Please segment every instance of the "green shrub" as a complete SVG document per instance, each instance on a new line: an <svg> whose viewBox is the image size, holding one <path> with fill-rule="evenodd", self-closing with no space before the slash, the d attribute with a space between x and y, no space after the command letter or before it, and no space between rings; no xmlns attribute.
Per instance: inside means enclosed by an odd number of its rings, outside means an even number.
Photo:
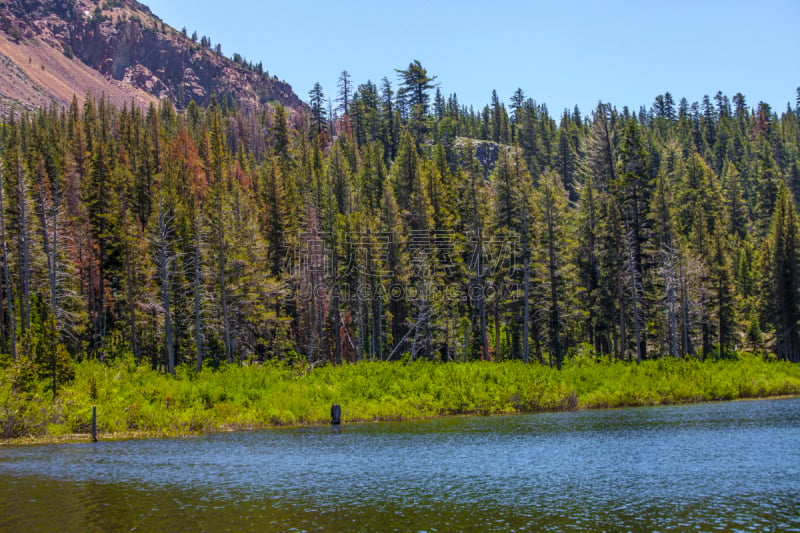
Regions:
<svg viewBox="0 0 800 533"><path fill-rule="evenodd" d="M0 438L89 433L92 404L98 407L98 428L101 434L134 431L169 435L293 424L329 424L331 403L342 404L344 421L398 420L453 415L528 412L666 404L792 394L800 394L800 365L766 360L757 354L710 361L662 359L645 361L639 364L598 358L584 346L559 370L518 361L453 363L424 362L372 362L320 367L306 373L283 363L208 366L199 372L189 367L179 367L174 377L137 364L131 357L122 357L109 364L89 360L74 365L74 379L60 390L55 402L35 368L25 360L0 365Z"/></svg>

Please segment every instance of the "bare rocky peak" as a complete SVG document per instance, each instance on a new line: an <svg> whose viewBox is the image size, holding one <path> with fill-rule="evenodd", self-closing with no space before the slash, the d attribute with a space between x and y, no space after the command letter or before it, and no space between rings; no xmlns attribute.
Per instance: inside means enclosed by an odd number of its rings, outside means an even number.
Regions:
<svg viewBox="0 0 800 533"><path fill-rule="evenodd" d="M88 93L97 96L102 94L119 104L130 100L143 105L162 99L169 99L180 109L193 100L200 105L208 105L214 95L222 99L231 99L241 106L255 108L268 104L278 103L298 110L304 105L287 83L237 63L192 40L164 23L145 6L133 0L0 0L0 65L12 63L14 68L2 67L4 74L0 82L0 111L13 106L30 108L51 103L68 103L74 94L81 98Z"/></svg>

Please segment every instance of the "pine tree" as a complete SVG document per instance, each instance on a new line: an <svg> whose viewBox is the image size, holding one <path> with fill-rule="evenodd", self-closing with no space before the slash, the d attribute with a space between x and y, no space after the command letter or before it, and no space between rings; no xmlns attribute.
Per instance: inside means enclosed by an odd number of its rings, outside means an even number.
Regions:
<svg viewBox="0 0 800 533"><path fill-rule="evenodd" d="M387 163L395 158L399 139L399 122L396 118L396 113L394 96L394 92L388 79L384 77L382 81L381 96L381 118L382 126L380 138L384 147L384 152L387 159Z"/></svg>
<svg viewBox="0 0 800 533"><path fill-rule="evenodd" d="M382 145L376 141L365 144L362 148L360 160L362 165L359 170L361 190L360 194L361 200L360 205L370 214L375 214L379 212L382 198L382 189L387 173L384 161Z"/></svg>
<svg viewBox="0 0 800 533"><path fill-rule="evenodd" d="M428 106L430 98L429 91L434 88L433 82L437 76L430 77L425 69L418 60L413 60L406 69L396 69L401 81L401 85L398 91L398 98L408 109L410 126L416 142L419 143L428 129L427 120Z"/></svg>
<svg viewBox="0 0 800 533"><path fill-rule="evenodd" d="M541 256L539 260L540 277L539 284L542 290L542 298L547 301L546 318L546 339L551 366L561 368L565 353L564 325L565 307L565 270L570 244L566 234L567 200L568 195L563 186L562 178L555 172L551 170L543 175L537 187L537 201L539 213L537 217L542 226L538 231L539 249Z"/></svg>
<svg viewBox="0 0 800 533"><path fill-rule="evenodd" d="M413 138L408 130L403 130L398 151L390 170L391 180L394 187L394 194L404 218L408 220L415 215L411 212L412 204L412 196L420 181L419 156Z"/></svg>
<svg viewBox="0 0 800 533"><path fill-rule="evenodd" d="M581 172L584 176L579 189L577 220L580 234L584 236L580 241L577 265L581 289L582 305L586 318L583 328L588 341L598 353L610 353L611 347L608 336L603 334L603 311L601 307L600 291L601 277L599 258L600 250L598 241L600 232L603 197L602 191L598 186L591 168L587 167L584 160L584 167Z"/></svg>
<svg viewBox="0 0 800 533"><path fill-rule="evenodd" d="M729 221L728 232L736 236L741 239L747 234L750 224L748 209L743 197L742 190L741 177L739 172L733 162L728 161L723 176L723 190L726 197L726 204Z"/></svg>
<svg viewBox="0 0 800 533"><path fill-rule="evenodd" d="M388 298L388 319L390 324L389 331L392 335L388 340L390 348L387 352L387 359L391 360L399 356L405 344L409 329L406 322L409 313L407 300L403 297L407 292L409 275L408 270L409 261L407 247L407 233L402 222L400 208L394 194L395 187L391 173L384 182L381 207L381 232L386 240L385 261L385 268L387 272L384 288Z"/></svg>
<svg viewBox="0 0 800 533"><path fill-rule="evenodd" d="M612 182L612 192L619 200L623 209L623 223L627 252L627 260L629 275L631 306L633 314L634 339L636 348L636 360L640 361L646 358L647 343L645 326L647 321L643 287L644 269L643 244L646 238L646 209L649 193L649 182L647 154L641 139L637 122L633 119L627 121L619 146L619 169L616 180Z"/></svg>
<svg viewBox="0 0 800 533"><path fill-rule="evenodd" d="M160 288L160 304L164 319L163 325L165 364L167 372L171 374L175 374L175 348L172 295L174 289L173 282L174 270L177 257L174 248L174 216L170 199L162 195L158 200L150 230L151 235L150 242L153 249L153 261L157 270L157 282Z"/></svg>
<svg viewBox="0 0 800 533"><path fill-rule="evenodd" d="M557 151L555 168L563 178L565 185L570 193L570 197L573 201L577 199L576 184L578 169L578 163L580 136L580 131L578 126L572 119L566 111L562 117L558 132Z"/></svg>
<svg viewBox="0 0 800 533"><path fill-rule="evenodd" d="M465 342L465 353L479 353L482 360L491 360L488 331L486 301L487 291L487 232L489 224L489 213L487 209L490 205L487 187L483 177L483 168L474 156L474 147L467 143L462 149L462 158L467 162L460 180L461 186L459 193L459 223L457 227L458 232L466 236L468 241L463 250L463 262L467 269L467 296L471 324L469 338L471 342Z"/></svg>
<svg viewBox="0 0 800 533"><path fill-rule="evenodd" d="M281 162L288 162L290 159L289 149L290 145L290 136L287 113L285 108L281 105L275 105L274 112L272 118L272 126L270 130L272 146L272 153L279 158Z"/></svg>
<svg viewBox="0 0 800 533"><path fill-rule="evenodd" d="M327 178L329 185L328 190L335 202L336 210L341 216L350 213L353 207L353 202L351 186L352 186L352 172L350 164L345 153L342 141L337 141L332 148L328 159Z"/></svg>
<svg viewBox="0 0 800 533"><path fill-rule="evenodd" d="M764 307L764 320L775 328L775 350L780 359L800 363L800 225L795 204L790 191L784 183L780 183L778 187L777 198L770 222L768 234L762 252L763 270L762 295Z"/></svg>
<svg viewBox="0 0 800 533"><path fill-rule="evenodd" d="M3 276L3 291L6 301L5 311L7 323L3 323L3 329L4 351L7 348L13 359L17 360L16 320L13 305L14 300L10 278L9 256L6 232L6 220L4 196L3 190L6 182L2 178L5 173L3 168L0 166L0 246L2 246Z"/></svg>
<svg viewBox="0 0 800 533"><path fill-rule="evenodd" d="M613 197L609 197L611 184L617 182L618 170L616 162L617 152L616 114L608 104L598 104L589 127L588 135L583 138L580 171L583 183L580 187L579 216L581 231L584 236L579 270L585 296L584 305L588 315L586 328L591 342L600 353L614 353L618 358L622 356L625 334L624 306L618 299L623 292L620 287L624 278L623 265L624 260L622 236L626 235L620 223L618 204Z"/></svg>
<svg viewBox="0 0 800 533"><path fill-rule="evenodd" d="M726 357L730 355L734 342L735 318L735 288L727 235L721 226L712 237L714 241L711 270L711 281L713 288L717 318L718 352L720 357Z"/></svg>
<svg viewBox="0 0 800 533"><path fill-rule="evenodd" d="M311 117L311 129L313 134L320 136L327 128L327 114L325 106L325 97L321 86L317 81L309 93Z"/></svg>
<svg viewBox="0 0 800 533"><path fill-rule="evenodd" d="M347 70L343 70L339 76L338 83L339 95L337 99L340 105L338 109L345 115L349 114L352 94L352 87L350 74Z"/></svg>
<svg viewBox="0 0 800 533"><path fill-rule="evenodd" d="M663 351L676 359L679 355L679 317L680 301L678 293L678 268L680 247L675 229L674 216L674 200L672 157L668 156L662 163L656 178L656 185L651 200L649 215L653 230L653 238L651 242L651 253L657 263L657 275L650 285L650 297L663 311L653 313L655 324L655 335L663 345Z"/></svg>
<svg viewBox="0 0 800 533"><path fill-rule="evenodd" d="M270 271L273 276L279 275L287 248L286 236L289 230L287 203L282 173L276 157L270 157L259 173L259 182L258 187L259 195L257 199L261 221L262 234L266 236L269 244L268 257Z"/></svg>

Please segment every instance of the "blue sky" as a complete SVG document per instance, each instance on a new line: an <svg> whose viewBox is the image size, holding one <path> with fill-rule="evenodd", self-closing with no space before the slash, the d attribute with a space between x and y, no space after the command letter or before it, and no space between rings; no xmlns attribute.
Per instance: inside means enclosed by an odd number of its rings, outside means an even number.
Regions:
<svg viewBox="0 0 800 533"><path fill-rule="evenodd" d="M781 112L794 98L800 82L800 0L717 0L565 1L481 0L330 1L262 0L143 0L165 23L209 36L230 57L235 51L290 84L304 101L315 82L320 82L327 97L336 97L338 75L346 69L355 85L371 80L378 85L385 75L397 87L396 69L403 68L417 58L435 79L445 97L455 91L461 103L480 109L490 101L493 88L505 104L518 87L528 96L547 105L552 116L576 105L587 115L600 100L636 110L642 105L650 106L655 96L669 91L677 101L681 96L695 102L720 90L729 96L742 91L751 107L763 100Z"/></svg>

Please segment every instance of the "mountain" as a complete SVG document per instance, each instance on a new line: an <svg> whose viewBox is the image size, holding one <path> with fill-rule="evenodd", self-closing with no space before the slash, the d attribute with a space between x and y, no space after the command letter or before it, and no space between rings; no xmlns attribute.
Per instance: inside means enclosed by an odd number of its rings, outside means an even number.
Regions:
<svg viewBox="0 0 800 533"><path fill-rule="evenodd" d="M198 42L164 23L145 6L133 0L2 0L0 4L0 102L0 117L12 109L31 109L52 104L67 105L75 95L81 101L87 93L98 98L101 94L117 105L134 103L143 107L165 98L181 109L192 100L205 107L215 95L221 99L231 99L241 106L254 108L266 104L279 103L290 108L300 108L304 105L288 84L264 72L261 67L233 61L211 49L207 39Z"/></svg>

